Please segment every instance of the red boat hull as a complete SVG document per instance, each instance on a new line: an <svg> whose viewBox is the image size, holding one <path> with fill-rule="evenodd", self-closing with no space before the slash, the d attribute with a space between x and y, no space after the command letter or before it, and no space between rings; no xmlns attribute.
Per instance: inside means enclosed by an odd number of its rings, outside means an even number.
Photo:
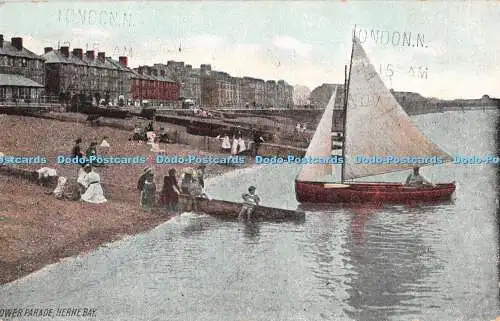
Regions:
<svg viewBox="0 0 500 321"><path fill-rule="evenodd" d="M404 204L410 202L428 202L445 200L449 200L456 187L454 183L438 184L434 187L425 187L421 188L409 187L399 183L357 183L344 185L340 184L329 184L318 182L307 182L295 181L296 198L299 203L358 203L377 202L399 204Z"/></svg>

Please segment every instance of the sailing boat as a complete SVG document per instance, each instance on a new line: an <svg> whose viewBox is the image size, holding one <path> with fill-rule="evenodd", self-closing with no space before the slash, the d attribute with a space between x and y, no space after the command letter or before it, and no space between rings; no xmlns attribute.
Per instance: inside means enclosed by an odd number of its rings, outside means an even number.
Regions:
<svg viewBox="0 0 500 321"><path fill-rule="evenodd" d="M400 183L380 182L352 182L353 179L412 169L416 164L391 163L375 164L357 163L355 157L359 155L373 156L414 157L440 157L443 162L450 162L453 158L428 139L423 134L411 121L409 117L382 81L358 40L354 34L353 40L349 74L346 78L344 110L344 126L342 150L343 159L340 182L332 182L333 164L305 164L295 180L296 200L302 203L356 203L365 202L404 203L411 201L436 201L450 198L455 189L455 183L437 184L431 187L410 187ZM306 157L332 157L332 121L337 89L335 89L320 121L306 153ZM426 166L432 164L423 164L417 166Z"/></svg>

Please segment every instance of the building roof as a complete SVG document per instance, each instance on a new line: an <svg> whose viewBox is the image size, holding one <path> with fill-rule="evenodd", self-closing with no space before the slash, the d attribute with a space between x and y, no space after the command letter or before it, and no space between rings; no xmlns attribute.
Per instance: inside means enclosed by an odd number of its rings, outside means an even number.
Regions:
<svg viewBox="0 0 500 321"><path fill-rule="evenodd" d="M68 64L72 62L57 50L53 50L49 52L43 55L43 56L45 59L45 63L50 64L62 64L60 63Z"/></svg>
<svg viewBox="0 0 500 321"><path fill-rule="evenodd" d="M106 57L107 62L113 66L115 68L121 71L128 72L134 73L132 72L134 72L131 68L123 66L119 61L114 60L110 57Z"/></svg>
<svg viewBox="0 0 500 321"><path fill-rule="evenodd" d="M30 79L24 77L20 75L12 74L0 74L0 86L24 87L36 87L43 88L44 86Z"/></svg>
<svg viewBox="0 0 500 321"><path fill-rule="evenodd" d="M17 57L22 57L32 59L36 59L43 60L42 56L37 55L23 47L21 51L16 48L12 46L11 42L7 41L4 40L3 45L0 49L0 55L5 55Z"/></svg>
<svg viewBox="0 0 500 321"><path fill-rule="evenodd" d="M82 65L118 70L123 70L123 67L116 65L108 56L103 63L97 59L93 60L88 59L84 53L82 59L72 54L72 52L69 53L69 57L65 57L59 50L53 50L43 55L45 59L45 63L50 64L67 64Z"/></svg>
<svg viewBox="0 0 500 321"><path fill-rule="evenodd" d="M99 65L95 59L93 60L88 58L86 54L84 52L82 59L83 57L83 60L88 66L93 67L101 67L101 65Z"/></svg>
<svg viewBox="0 0 500 321"><path fill-rule="evenodd" d="M144 79L151 80L156 80L166 82L170 82L175 83L177 82L168 77L159 75L157 76L151 75L146 73L142 74L141 75L138 71L138 68L134 68L136 69L131 69L132 74L132 78Z"/></svg>

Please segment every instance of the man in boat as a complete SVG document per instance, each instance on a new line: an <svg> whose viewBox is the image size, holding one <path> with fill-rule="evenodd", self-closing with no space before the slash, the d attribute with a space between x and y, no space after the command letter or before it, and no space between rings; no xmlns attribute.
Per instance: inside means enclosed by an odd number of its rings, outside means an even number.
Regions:
<svg viewBox="0 0 500 321"><path fill-rule="evenodd" d="M408 176L406 180L406 184L407 186L416 187L422 187L426 186L433 187L434 185L429 181L419 174L419 167L414 167L413 169L413 173Z"/></svg>
<svg viewBox="0 0 500 321"><path fill-rule="evenodd" d="M259 205L260 201L260 197L255 194L256 189L257 188L253 186L249 186L248 193L244 193L242 196L244 203L239 213L238 218L242 219L244 214L246 214L247 218L247 220L249 220L251 215L255 209L255 207Z"/></svg>

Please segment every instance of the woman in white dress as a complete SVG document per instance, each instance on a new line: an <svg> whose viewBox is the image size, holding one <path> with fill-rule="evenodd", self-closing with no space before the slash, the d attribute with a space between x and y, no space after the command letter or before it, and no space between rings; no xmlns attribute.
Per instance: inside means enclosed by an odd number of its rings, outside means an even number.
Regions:
<svg viewBox="0 0 500 321"><path fill-rule="evenodd" d="M241 136L238 140L238 153L241 153L245 151L246 149L246 147L244 139Z"/></svg>
<svg viewBox="0 0 500 321"><path fill-rule="evenodd" d="M231 142L229 137L226 133L222 139L222 146L221 146L223 151L228 152L231 150Z"/></svg>
<svg viewBox="0 0 500 321"><path fill-rule="evenodd" d="M81 197L82 200L86 202L95 204L99 204L107 202L102 189L100 182L100 175L92 170L85 176L86 184L87 188L85 192Z"/></svg>
<svg viewBox="0 0 500 321"><path fill-rule="evenodd" d="M238 153L238 139L236 139L233 135L233 138L231 150L231 154L233 155L237 155Z"/></svg>

